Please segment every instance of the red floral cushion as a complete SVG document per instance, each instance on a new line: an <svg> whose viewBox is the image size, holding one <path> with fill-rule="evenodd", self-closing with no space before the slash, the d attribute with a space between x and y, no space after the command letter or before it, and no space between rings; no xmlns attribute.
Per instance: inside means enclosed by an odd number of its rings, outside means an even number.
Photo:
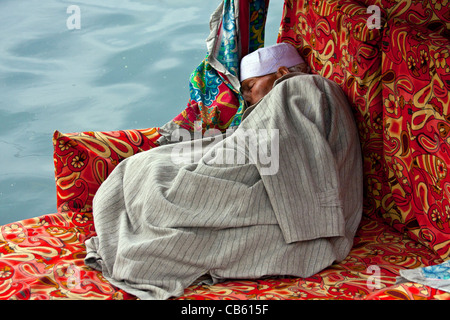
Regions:
<svg viewBox="0 0 450 320"><path fill-rule="evenodd" d="M446 29L450 29L450 7L447 1L437 0L424 1L422 0L411 0L403 1L395 0L397 1L389 0L367 0L364 2L376 2L373 4L378 4L383 11L386 11L390 20L397 18L404 20L407 24L415 26L422 26L431 30L435 30L443 28Z"/></svg>
<svg viewBox="0 0 450 320"><path fill-rule="evenodd" d="M370 294L365 297L365 300L424 300L431 296L433 300L450 300L450 294L444 291L426 286L418 283L407 283L405 284L400 284L387 287Z"/></svg>
<svg viewBox="0 0 450 320"><path fill-rule="evenodd" d="M447 0L434 0L426 1L420 0L354 0L368 7L375 4L380 10L381 15L390 20L397 18L404 20L408 25L421 26L434 30L441 28L450 29L450 7Z"/></svg>
<svg viewBox="0 0 450 320"><path fill-rule="evenodd" d="M412 26L400 19L390 21L383 38L383 89L384 125L385 131L384 140L386 165L388 172L391 195L384 200L385 216L397 229L409 231L413 237L432 248L445 259L450 258L450 171L450 115L450 40L441 34L442 30L432 31L424 27Z"/></svg>
<svg viewBox="0 0 450 320"><path fill-rule="evenodd" d="M441 260L436 255L419 244L394 230L384 223L364 217L358 230L353 247L346 259L340 263L331 266L313 276L306 278L293 278L270 279L251 281L229 281L211 286L192 286L186 289L184 295L178 299L274 299L278 300L287 299L296 299L300 300L321 299L358 300L362 299L391 300L388 289L392 287L394 292L398 287L395 283L400 270L407 268L414 268L418 265L438 264ZM434 294L439 294L439 299L450 299L450 294L418 284L408 283L404 286L410 285L420 290L395 298L404 300L421 299L435 299ZM381 291L380 295L376 294Z"/></svg>
<svg viewBox="0 0 450 320"><path fill-rule="evenodd" d="M92 211L92 201L95 194L100 185L121 160L142 151L148 150L156 146L156 141L160 136L156 128L138 130L127 130L107 132L86 132L65 134L55 131L53 138L56 187L57 195L57 206L59 211L66 211L70 210L84 212Z"/></svg>
<svg viewBox="0 0 450 320"><path fill-rule="evenodd" d="M450 164L450 125L449 121L450 51L448 31L444 26L450 22L449 8L443 9L444 13L438 12L439 2L402 1L398 2L379 0L351 1L286 1L279 41L294 43L314 72L338 83L346 94L353 108L360 135L364 160L365 214L375 219L383 218L402 231L409 231L413 237L432 248L446 259L450 257L450 175L447 171ZM372 4L380 6L381 29L369 29L367 22L373 13L365 7ZM394 17L403 17L406 21Z"/></svg>
<svg viewBox="0 0 450 320"><path fill-rule="evenodd" d="M338 299L342 300L371 299L450 299L450 294L441 292L422 285L409 283L403 284L401 288L394 283L401 269L414 268L443 262L435 253L383 223L364 217L361 222L352 250L345 260L328 268L309 278L297 278L293 277L252 280L232 280L210 286L206 285L191 285L179 299ZM5 225L0 227L0 299L36 299L135 299L135 297L110 284L99 271L87 267L84 263L86 253L84 244L85 240L95 235L92 213L68 212L50 214Z"/></svg>
<svg viewBox="0 0 450 320"><path fill-rule="evenodd" d="M382 207L381 203L384 195L389 193L387 178L383 171L383 115L381 99L381 29L369 29L366 22L372 13L367 13L367 8L352 1L309 1L299 0L285 2L282 26L280 32L279 41L288 42L294 44L310 66L313 72L332 80L340 85L352 105L360 136L364 158L365 214L375 217L379 216L379 211Z"/></svg>

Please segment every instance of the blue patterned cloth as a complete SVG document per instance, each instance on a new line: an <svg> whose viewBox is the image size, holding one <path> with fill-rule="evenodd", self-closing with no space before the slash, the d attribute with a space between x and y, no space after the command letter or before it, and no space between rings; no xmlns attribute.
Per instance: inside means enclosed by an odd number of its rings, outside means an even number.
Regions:
<svg viewBox="0 0 450 320"><path fill-rule="evenodd" d="M450 292L450 261L446 261L446 262L436 265L429 266L421 268L412 269L406 270L401 270L400 273L401 276L397 278L397 283L401 283L409 281L419 283L434 288L439 289L443 291Z"/></svg>
<svg viewBox="0 0 450 320"><path fill-rule="evenodd" d="M239 74L240 60L245 51L249 53L264 46L264 32L269 0L223 0L210 19L210 34L206 40L207 48L206 57L193 72L189 79L189 101L186 108L171 121L159 129L159 133L165 136L170 136L170 132L179 126L192 132L196 122L201 122L203 131L210 129L218 129L223 132L230 127L235 127L240 124L245 106L245 102L240 91ZM242 36L244 32L247 36Z"/></svg>
<svg viewBox="0 0 450 320"><path fill-rule="evenodd" d="M269 1L250 1L250 12L252 13L249 25L250 34L249 49L248 54L264 46L264 35L266 18L268 10L268 5ZM237 111L229 127L237 127L241 123L244 110L246 106L242 95L239 92L239 106Z"/></svg>

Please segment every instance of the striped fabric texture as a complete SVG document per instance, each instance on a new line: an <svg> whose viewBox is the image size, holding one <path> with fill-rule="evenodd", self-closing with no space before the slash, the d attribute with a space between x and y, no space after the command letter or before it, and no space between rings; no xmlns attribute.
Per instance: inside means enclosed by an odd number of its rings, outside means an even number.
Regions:
<svg viewBox="0 0 450 320"><path fill-rule="evenodd" d="M109 282L142 299L165 299L182 295L185 289L197 279L206 275L206 282L215 283L231 278L251 279L274 275L307 277L346 257L351 247L362 214L362 160L356 127L346 99L338 86L318 75L289 74L278 80L271 92L247 113L239 128L231 133L168 144L133 156L120 163L99 189L94 199L93 212L97 235L86 241L87 255L85 261L87 265L100 270Z"/></svg>

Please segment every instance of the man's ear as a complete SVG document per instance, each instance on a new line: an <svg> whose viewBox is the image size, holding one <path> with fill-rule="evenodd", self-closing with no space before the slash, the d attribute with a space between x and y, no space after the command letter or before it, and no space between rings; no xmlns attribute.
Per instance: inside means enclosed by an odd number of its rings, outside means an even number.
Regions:
<svg viewBox="0 0 450 320"><path fill-rule="evenodd" d="M278 68L277 73L277 78L278 78L287 74L290 73L290 72L287 67L283 66L282 66Z"/></svg>

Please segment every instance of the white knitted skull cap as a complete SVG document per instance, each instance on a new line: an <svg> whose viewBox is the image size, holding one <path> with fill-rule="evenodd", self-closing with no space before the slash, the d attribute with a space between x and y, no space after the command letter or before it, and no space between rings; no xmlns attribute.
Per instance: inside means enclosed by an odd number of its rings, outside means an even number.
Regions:
<svg viewBox="0 0 450 320"><path fill-rule="evenodd" d="M300 55L295 47L288 43L279 43L268 47L261 48L245 56L241 59L240 70L240 80L241 82L249 78L263 76L276 72L280 66L284 66L288 68L305 62L304 60Z"/></svg>

